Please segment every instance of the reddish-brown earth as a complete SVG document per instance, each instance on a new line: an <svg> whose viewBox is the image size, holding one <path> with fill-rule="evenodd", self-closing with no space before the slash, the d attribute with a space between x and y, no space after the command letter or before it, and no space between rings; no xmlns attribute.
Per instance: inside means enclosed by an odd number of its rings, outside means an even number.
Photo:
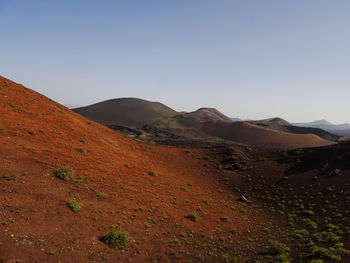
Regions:
<svg viewBox="0 0 350 263"><path fill-rule="evenodd" d="M221 122L209 122L201 129L211 135L224 139L239 142L244 144L253 145L258 147L269 148L290 149L304 147L316 147L334 144L334 142L323 139L316 135L312 134L296 134L262 127L246 122L235 122L231 123Z"/></svg>
<svg viewBox="0 0 350 263"><path fill-rule="evenodd" d="M303 250L288 238L293 229L287 225L287 213L295 211L287 205L288 201L303 199L306 208L312 202L314 211L318 215L321 206L326 207L330 205L334 212L344 211L340 217L331 213L326 215L344 230L344 244L348 246L345 230L348 225L348 200L334 203L331 195L329 204L324 205L323 196L316 195L329 187L335 187L343 198L348 195L347 170L335 178L322 177L315 182L313 178L318 172L314 167L292 174L286 180L285 173L297 163L302 163L304 153L263 151L246 148L180 148L148 145L131 140L105 127L83 117L33 91L0 76L0 124L3 128L0 133L0 262L226 262L280 262L277 255L267 247L269 240L277 240L291 247L290 257L296 259ZM135 239L128 251L110 249L101 239L109 230L112 225L118 225ZM70 166L75 171L75 180L63 181L53 175L61 164ZM80 212L72 212L66 204L72 199L84 204ZM198 213L198 222L193 222L185 217L192 212ZM324 229L324 216L319 215L316 219L320 229ZM252 202L236 201L243 194ZM99 192L107 193L107 197L101 201L98 197ZM156 176L148 175L151 170L156 171ZM303 224L298 221L295 226ZM280 207L281 202L286 208Z"/></svg>

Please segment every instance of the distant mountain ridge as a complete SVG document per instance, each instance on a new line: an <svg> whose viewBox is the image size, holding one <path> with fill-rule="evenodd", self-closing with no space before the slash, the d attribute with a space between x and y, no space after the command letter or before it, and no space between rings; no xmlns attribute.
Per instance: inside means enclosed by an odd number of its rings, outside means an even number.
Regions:
<svg viewBox="0 0 350 263"><path fill-rule="evenodd" d="M264 119L266 120L247 121L245 122L250 123L259 126L285 132L289 132L297 134L314 134L326 140L334 141L337 142L341 140L341 136L332 133L320 128L307 126L303 127L296 126L283 119L279 117L273 117L275 118Z"/></svg>
<svg viewBox="0 0 350 263"><path fill-rule="evenodd" d="M217 145L243 144L261 147L276 148L293 148L322 146L332 144L338 141L339 137L319 129L311 128L296 127L284 120L278 117L257 121L234 121L216 109L214 108L201 108L192 112L178 112L161 103L134 98L122 98L110 100L79 108L73 110L86 117L109 127L123 133L129 137L150 143L156 143L160 144L186 146L186 142L192 145L204 146L216 144Z"/></svg>

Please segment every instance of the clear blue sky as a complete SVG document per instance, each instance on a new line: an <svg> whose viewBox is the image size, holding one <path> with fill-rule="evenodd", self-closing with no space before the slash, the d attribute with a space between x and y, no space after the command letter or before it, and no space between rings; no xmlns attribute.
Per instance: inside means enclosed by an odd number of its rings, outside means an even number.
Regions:
<svg viewBox="0 0 350 263"><path fill-rule="evenodd" d="M0 74L35 90L63 104L73 104L86 105L111 98L124 97L136 97L162 102L177 110L191 111L204 106L215 107L228 116L257 119L279 116L293 122L308 121L324 118L336 123L350 122L350 0L325 1L321 0L254 0L229 1L219 0L146 0L95 1L81 0L41 1L0 0Z"/></svg>

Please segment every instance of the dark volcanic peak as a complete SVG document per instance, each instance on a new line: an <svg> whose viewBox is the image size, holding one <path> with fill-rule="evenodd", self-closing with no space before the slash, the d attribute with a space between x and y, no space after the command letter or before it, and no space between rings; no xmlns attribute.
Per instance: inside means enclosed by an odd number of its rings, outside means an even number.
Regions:
<svg viewBox="0 0 350 263"><path fill-rule="evenodd" d="M119 98L105 101L88 106L74 109L74 111L88 118L105 125L118 125L130 127L140 127L154 122L160 119L165 119L177 114L177 112L163 104L158 102L153 102L136 98Z"/></svg>
<svg viewBox="0 0 350 263"><path fill-rule="evenodd" d="M228 117L219 111L215 108L199 108L198 110L185 114L186 115L190 117L194 117L205 121L222 121L231 122L232 120Z"/></svg>

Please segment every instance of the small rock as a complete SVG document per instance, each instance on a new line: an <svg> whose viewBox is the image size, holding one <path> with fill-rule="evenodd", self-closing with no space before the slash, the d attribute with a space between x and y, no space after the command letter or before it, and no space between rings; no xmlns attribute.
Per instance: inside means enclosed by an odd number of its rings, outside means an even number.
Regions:
<svg viewBox="0 0 350 263"><path fill-rule="evenodd" d="M242 202L249 202L247 198L243 195L241 197L237 199L237 201Z"/></svg>

